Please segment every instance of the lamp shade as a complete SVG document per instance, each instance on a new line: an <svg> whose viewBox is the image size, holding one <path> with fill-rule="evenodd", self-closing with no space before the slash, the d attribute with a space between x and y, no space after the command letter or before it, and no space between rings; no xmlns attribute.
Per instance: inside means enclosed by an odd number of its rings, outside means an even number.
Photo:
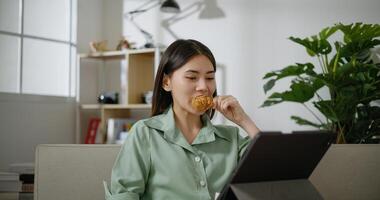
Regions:
<svg viewBox="0 0 380 200"><path fill-rule="evenodd" d="M176 13L180 12L180 8L178 4L175 0L165 0L162 4L160 9L162 12L171 13Z"/></svg>
<svg viewBox="0 0 380 200"><path fill-rule="evenodd" d="M199 18L202 19L210 19L223 18L225 17L225 13L224 12L217 4L216 0L208 0L204 1L204 6L202 10L199 15Z"/></svg>

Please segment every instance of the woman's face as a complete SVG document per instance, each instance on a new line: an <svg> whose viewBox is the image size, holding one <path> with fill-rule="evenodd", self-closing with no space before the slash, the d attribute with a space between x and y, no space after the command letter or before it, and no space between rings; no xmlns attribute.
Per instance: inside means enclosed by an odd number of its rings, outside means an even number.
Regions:
<svg viewBox="0 0 380 200"><path fill-rule="evenodd" d="M196 97L201 95L212 96L216 89L215 74L214 68L211 62L206 56L202 55L197 55L191 59L184 65L169 75L164 78L163 86L166 91L171 91L172 96L173 100L173 104L174 108L180 108L180 109L191 113L200 115L203 114L193 108L191 104L192 98Z"/></svg>

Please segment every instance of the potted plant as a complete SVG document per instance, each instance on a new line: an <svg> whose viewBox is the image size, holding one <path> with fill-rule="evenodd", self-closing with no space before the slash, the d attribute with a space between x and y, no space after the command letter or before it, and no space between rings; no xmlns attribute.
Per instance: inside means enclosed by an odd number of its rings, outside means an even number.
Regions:
<svg viewBox="0 0 380 200"><path fill-rule="evenodd" d="M380 45L380 24L368 24L358 23L345 25L340 23L330 27L325 28L316 35L304 38L289 37L290 40L306 48L307 53L318 61L321 69L320 73L317 72L313 63L298 63L286 67L280 70L267 73L263 78L268 80L264 86L265 93L272 89L279 80L288 77L292 78L289 90L282 92L275 92L271 94L263 104L262 107L271 106L283 102L294 102L302 104L311 112L318 122L313 122L298 116L290 116L295 122L301 125L307 125L315 127L322 130L334 131L337 135L336 143L378 143L376 136L380 135L380 107L374 103L380 101L380 64L373 61L376 55L375 48ZM307 106L311 102L319 112L321 112L325 119L319 119L315 113ZM334 35L342 32L342 40L333 42L329 41L330 36ZM319 93L322 88L326 88L329 94L329 98L322 98Z"/></svg>

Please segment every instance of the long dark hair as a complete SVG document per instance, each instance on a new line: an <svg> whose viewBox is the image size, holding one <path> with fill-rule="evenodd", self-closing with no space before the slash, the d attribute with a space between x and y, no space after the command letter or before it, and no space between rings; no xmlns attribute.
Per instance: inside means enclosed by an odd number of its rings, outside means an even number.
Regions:
<svg viewBox="0 0 380 200"><path fill-rule="evenodd" d="M163 54L158 69L155 80L152 103L152 116L155 116L161 114L171 105L173 101L171 93L164 90L162 86L163 82L164 74L169 75L186 64L189 60L195 56L199 55L203 55L207 57L213 65L214 71L216 71L216 64L215 59L212 53L209 48L200 42L195 40L181 40L177 40L170 45ZM205 112L212 118L215 112L214 108ZM217 96L217 91L215 90L213 97Z"/></svg>

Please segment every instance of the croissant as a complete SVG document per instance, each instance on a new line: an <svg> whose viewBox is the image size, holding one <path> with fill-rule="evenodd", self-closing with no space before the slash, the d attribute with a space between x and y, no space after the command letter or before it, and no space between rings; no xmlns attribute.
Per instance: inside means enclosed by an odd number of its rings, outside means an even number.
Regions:
<svg viewBox="0 0 380 200"><path fill-rule="evenodd" d="M203 96L198 96L193 98L192 101L192 106L197 110L201 112L203 112L213 107L214 103L213 102L213 98L208 96L205 96L201 95Z"/></svg>

